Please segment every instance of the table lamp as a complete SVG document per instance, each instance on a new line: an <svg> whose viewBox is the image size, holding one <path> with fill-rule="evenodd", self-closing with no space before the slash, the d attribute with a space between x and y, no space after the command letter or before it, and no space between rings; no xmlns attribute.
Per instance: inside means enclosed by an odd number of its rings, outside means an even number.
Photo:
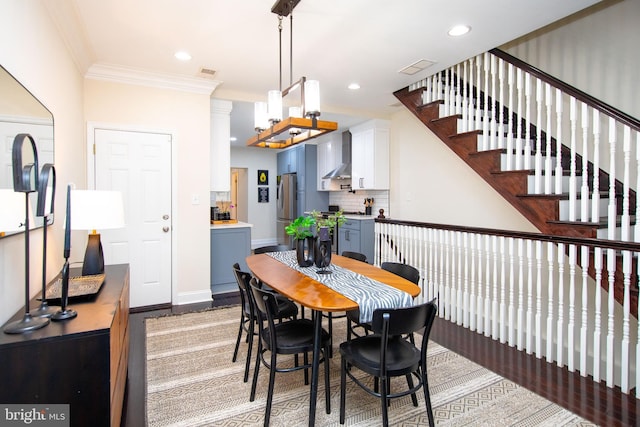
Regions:
<svg viewBox="0 0 640 427"><path fill-rule="evenodd" d="M89 235L83 263L82 276L104 274L104 259L100 236L95 230L121 228L125 226L123 203L121 192L117 191L73 190L71 196L71 230L93 230Z"/></svg>

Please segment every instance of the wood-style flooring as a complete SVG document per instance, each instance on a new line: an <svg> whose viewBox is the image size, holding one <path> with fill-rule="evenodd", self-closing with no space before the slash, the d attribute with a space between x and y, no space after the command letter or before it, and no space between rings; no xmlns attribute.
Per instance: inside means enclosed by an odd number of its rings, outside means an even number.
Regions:
<svg viewBox="0 0 640 427"><path fill-rule="evenodd" d="M630 395L625 395L617 388L610 388L603 384L596 384L590 379L551 364L513 348L446 321L436 319L430 336L434 341L464 356L514 382L601 426L638 426L640 422L637 416L640 408L640 400ZM145 359L144 318L165 314L197 311L209 307L224 306L239 303L239 297L237 293L218 296L212 302L174 307L130 314L130 350L128 379L121 427L145 427Z"/></svg>

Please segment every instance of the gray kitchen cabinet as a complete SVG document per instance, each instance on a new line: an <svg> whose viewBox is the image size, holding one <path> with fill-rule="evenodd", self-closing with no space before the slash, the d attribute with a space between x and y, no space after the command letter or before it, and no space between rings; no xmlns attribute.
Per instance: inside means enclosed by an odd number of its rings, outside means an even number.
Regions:
<svg viewBox="0 0 640 427"><path fill-rule="evenodd" d="M370 217L360 218L347 217L347 221L338 229L338 244L339 252L348 251L358 252L366 255L368 263L372 264L374 260L375 239L374 230L374 219Z"/></svg>
<svg viewBox="0 0 640 427"><path fill-rule="evenodd" d="M210 231L210 245L211 253L210 272L211 288L212 298L216 294L237 291L237 283L232 269L233 263L239 263L242 271L248 271L245 259L251 254L251 224L213 225Z"/></svg>
<svg viewBox="0 0 640 427"><path fill-rule="evenodd" d="M282 151L277 154L277 174L280 175L287 173L294 173L299 172L298 167L299 151L302 146L295 146L295 147Z"/></svg>

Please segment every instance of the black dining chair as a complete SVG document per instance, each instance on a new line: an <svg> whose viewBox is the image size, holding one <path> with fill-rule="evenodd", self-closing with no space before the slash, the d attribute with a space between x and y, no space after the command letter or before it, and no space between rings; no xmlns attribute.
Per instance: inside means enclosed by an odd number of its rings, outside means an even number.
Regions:
<svg viewBox="0 0 640 427"><path fill-rule="evenodd" d="M382 262L381 268L404 278L412 282L417 285L419 285L420 277L420 273L418 269L408 264L392 262ZM360 313L358 309L355 310L352 310L346 313L347 317L347 339L349 340L352 334L356 336L361 336L354 331L354 327L360 327L364 329L365 336L371 329L371 323L364 323L360 322Z"/></svg>
<svg viewBox="0 0 640 427"><path fill-rule="evenodd" d="M372 323L373 334L343 342L339 348L341 356L340 413L340 425L345 423L346 385L346 376L350 378L359 386L370 394L380 398L382 413L382 425L388 427L388 413L389 399L410 395L414 406L418 406L416 393L422 386L430 426L435 426L430 397L427 374L427 347L430 333L437 311L435 300L409 308L387 309L379 309L374 311ZM407 388L392 394L390 385L391 378L406 376ZM420 348L402 338L403 335L410 335L414 333L423 333ZM369 387L361 377L360 373L353 368L375 377L374 388ZM412 381L417 378L417 385Z"/></svg>
<svg viewBox="0 0 640 427"><path fill-rule="evenodd" d="M259 368L261 363L270 370L267 398L264 420L264 427L268 426L272 404L275 378L275 373L290 372L305 369L305 384L308 384L308 369L313 367L308 361L308 353L313 352L314 342L314 321L307 319L297 319L284 321L278 324L274 321L281 316L277 302L273 294L258 287L257 279L252 278L250 283L255 306L261 314L259 324L259 339L250 397L250 401L254 401L255 397ZM322 328L320 348L322 352L320 360L324 362L325 379L326 413L330 414L330 391L329 368L329 334ZM278 367L277 360L278 355L296 355L294 367ZM304 354L304 363L300 365L297 358L299 354ZM270 358L265 357L266 352L270 352Z"/></svg>
<svg viewBox="0 0 640 427"><path fill-rule="evenodd" d="M288 245L283 244L279 244L277 245L271 245L260 247L254 249L254 254L260 254L270 252L276 252L287 251L292 250L292 247Z"/></svg>
<svg viewBox="0 0 640 427"><path fill-rule="evenodd" d="M252 277L250 273L241 271L238 263L234 263L233 268L234 274L238 285L241 301L241 319L232 360L232 362L236 362L240 343L242 337L243 331L247 334L245 340L248 344L247 354L243 381L247 383L249 371L253 344L253 338L256 334L255 330L255 326L257 322L257 315L250 289L250 281ZM279 310L278 320L289 318L296 319L298 312L298 308L293 302L278 294L274 294L276 299Z"/></svg>
<svg viewBox="0 0 640 427"><path fill-rule="evenodd" d="M352 259L355 259L362 262L367 262L367 256L363 254L358 252L350 251L343 251L341 255Z"/></svg>

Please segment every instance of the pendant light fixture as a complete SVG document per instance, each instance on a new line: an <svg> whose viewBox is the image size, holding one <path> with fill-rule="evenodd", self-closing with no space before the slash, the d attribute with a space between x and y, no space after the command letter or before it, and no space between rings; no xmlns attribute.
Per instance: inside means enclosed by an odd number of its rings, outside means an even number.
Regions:
<svg viewBox="0 0 640 427"><path fill-rule="evenodd" d="M247 146L265 147L278 149L298 144L315 137L337 130L338 126L336 122L317 120L321 114L320 101L319 80L307 80L304 76L294 83L292 82L293 70L292 50L293 44L293 10L300 0L279 0L272 6L272 12L278 15L279 49L279 89L268 91L268 103L256 101L254 109L254 127L256 134L246 142ZM282 90L282 19L290 15L290 86ZM289 115L285 120L282 115L284 98L298 90L300 97L300 105L289 107Z"/></svg>

